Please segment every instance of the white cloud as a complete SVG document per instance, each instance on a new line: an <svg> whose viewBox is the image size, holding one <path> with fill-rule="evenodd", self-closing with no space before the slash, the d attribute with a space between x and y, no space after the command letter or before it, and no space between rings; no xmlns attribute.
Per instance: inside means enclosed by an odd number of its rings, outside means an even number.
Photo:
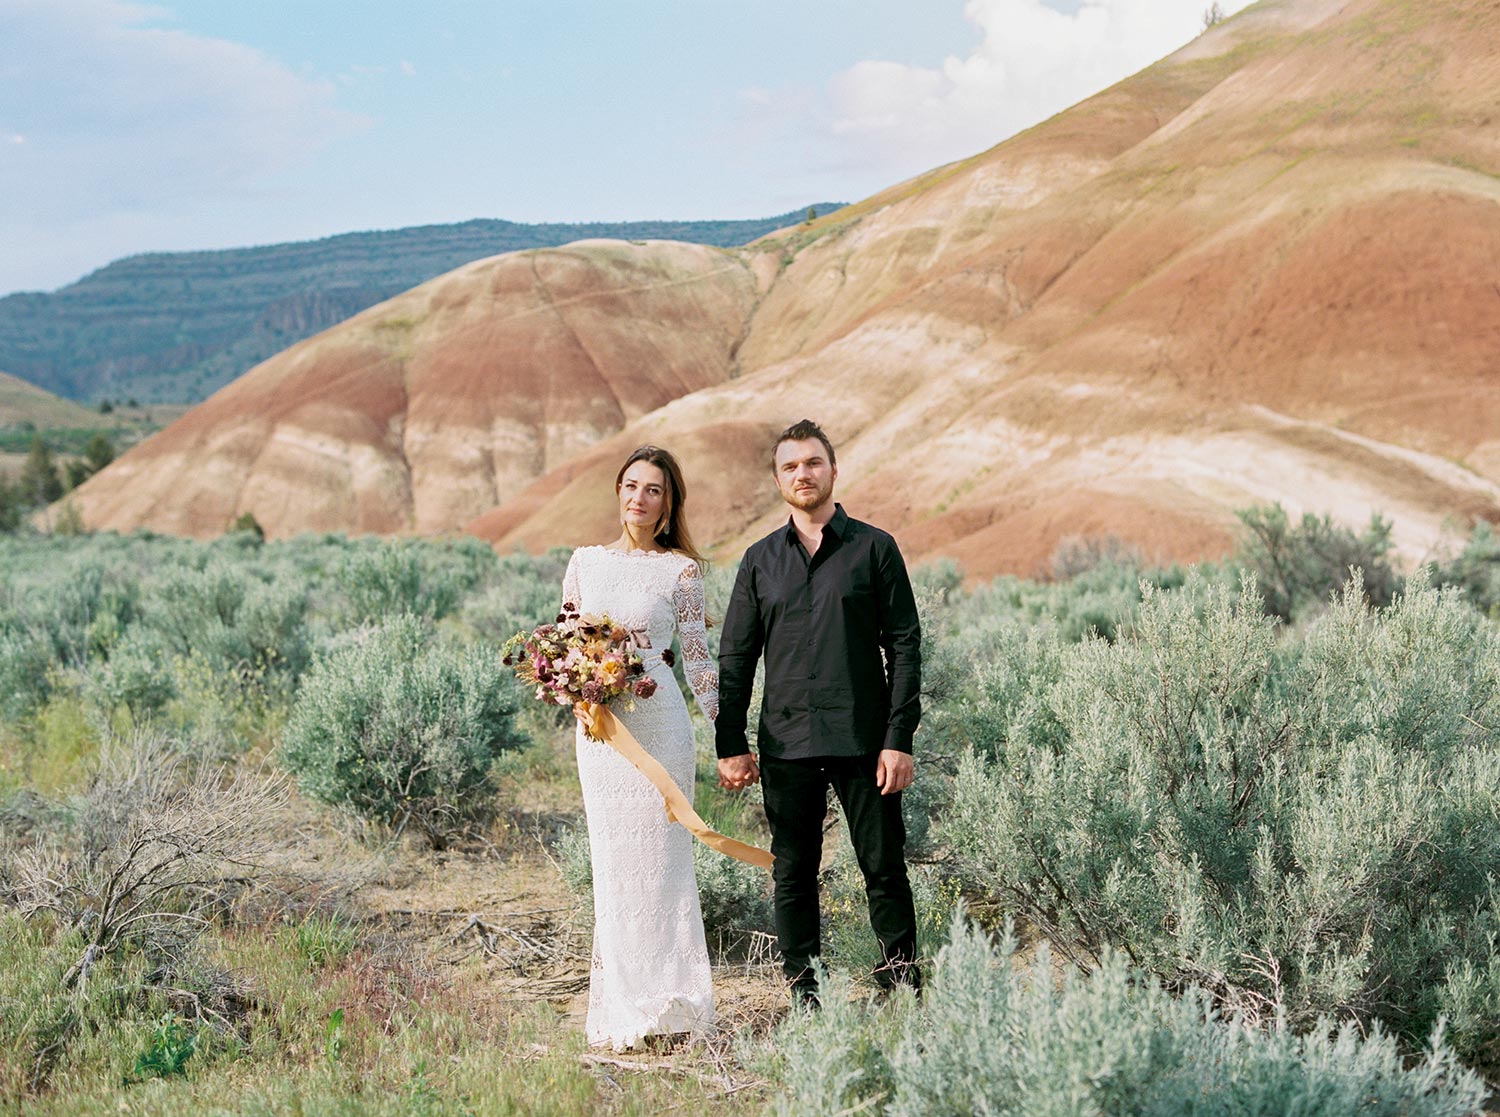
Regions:
<svg viewBox="0 0 1500 1117"><path fill-rule="evenodd" d="M24 135L17 133L18 134L13 134L8 138L10 143L13 145L23 145L28 141Z"/></svg>
<svg viewBox="0 0 1500 1117"><path fill-rule="evenodd" d="M0 163L0 195L7 199L0 221L0 237L59 238L53 247L65 255L69 228L96 228L110 214L169 219L182 204L232 204L235 195L308 158L334 138L366 126L364 120L339 108L333 83L300 75L253 48L165 27L167 11L116 0L0 0L0 41L7 45L0 66L0 113L27 142L25 159ZM0 272L0 292L9 288Z"/></svg>
<svg viewBox="0 0 1500 1117"><path fill-rule="evenodd" d="M410 61L404 60L400 62L400 70L403 75L407 77L414 77L417 72L416 67Z"/></svg>
<svg viewBox="0 0 1500 1117"><path fill-rule="evenodd" d="M1069 14L1038 0L968 0L963 13L982 33L981 43L965 57L949 56L935 69L881 60L863 61L835 75L828 84L817 122L832 163L846 171L881 174L892 180L981 151L1126 77L1186 43L1201 30L1205 0L1086 0ZM1245 7L1249 0L1233 0L1222 7L1231 13Z"/></svg>

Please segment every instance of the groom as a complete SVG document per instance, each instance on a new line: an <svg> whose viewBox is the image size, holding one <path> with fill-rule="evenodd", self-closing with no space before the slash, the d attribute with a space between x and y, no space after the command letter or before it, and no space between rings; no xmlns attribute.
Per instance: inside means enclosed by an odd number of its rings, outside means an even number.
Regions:
<svg viewBox="0 0 1500 1117"><path fill-rule="evenodd" d="M765 806L772 837L775 923L783 964L796 1000L816 1004L816 980L809 963L820 954L818 877L828 790L831 786L844 812L856 857L864 876L871 920L884 960L875 977L884 988L901 981L920 988L920 973L915 964L915 915L904 859L905 832L900 794L913 780L912 740L920 717L920 632L916 606L904 562L891 535L848 516L832 497L838 473L833 446L817 424L805 419L780 434L772 454L776 483L791 512L788 523L748 548L740 566L721 632L719 711L715 726L720 784L739 790L763 779ZM746 722L757 661L764 655L766 671L758 734L759 766L747 743Z"/></svg>

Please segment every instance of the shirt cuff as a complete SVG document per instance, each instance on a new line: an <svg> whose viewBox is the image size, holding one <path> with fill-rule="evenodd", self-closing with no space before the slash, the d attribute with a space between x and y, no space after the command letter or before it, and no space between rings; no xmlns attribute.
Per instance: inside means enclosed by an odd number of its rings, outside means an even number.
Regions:
<svg viewBox="0 0 1500 1117"><path fill-rule="evenodd" d="M908 754L913 753L913 745L914 731L894 726L888 726L884 742L882 746L883 750L892 750Z"/></svg>
<svg viewBox="0 0 1500 1117"><path fill-rule="evenodd" d="M735 732L726 730L722 732L716 733L715 742L716 755L720 759L744 755L752 751L749 746L747 736L744 731Z"/></svg>

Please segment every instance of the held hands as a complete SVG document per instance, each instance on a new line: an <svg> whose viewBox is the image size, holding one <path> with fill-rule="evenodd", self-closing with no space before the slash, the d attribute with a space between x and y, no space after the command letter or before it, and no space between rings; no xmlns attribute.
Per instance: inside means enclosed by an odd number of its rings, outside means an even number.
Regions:
<svg viewBox="0 0 1500 1117"><path fill-rule="evenodd" d="M718 759L719 782L721 787L728 790L742 790L760 781L760 774L754 755L748 752L742 755Z"/></svg>
<svg viewBox="0 0 1500 1117"><path fill-rule="evenodd" d="M898 793L911 785L914 777L914 762L911 754L885 748L879 754L876 773L876 783L883 796Z"/></svg>

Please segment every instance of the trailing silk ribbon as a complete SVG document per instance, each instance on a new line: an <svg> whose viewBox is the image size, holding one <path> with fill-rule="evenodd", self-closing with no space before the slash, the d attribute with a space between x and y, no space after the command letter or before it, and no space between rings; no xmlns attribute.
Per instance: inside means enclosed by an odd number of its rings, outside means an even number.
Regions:
<svg viewBox="0 0 1500 1117"><path fill-rule="evenodd" d="M729 838L710 829L695 811L683 792L659 762L649 754L624 725L603 705L580 703L585 721L585 732L591 739L609 744L647 778L663 797L668 820L678 823L711 848L746 863L764 868L770 868L774 856L767 851L744 842Z"/></svg>

